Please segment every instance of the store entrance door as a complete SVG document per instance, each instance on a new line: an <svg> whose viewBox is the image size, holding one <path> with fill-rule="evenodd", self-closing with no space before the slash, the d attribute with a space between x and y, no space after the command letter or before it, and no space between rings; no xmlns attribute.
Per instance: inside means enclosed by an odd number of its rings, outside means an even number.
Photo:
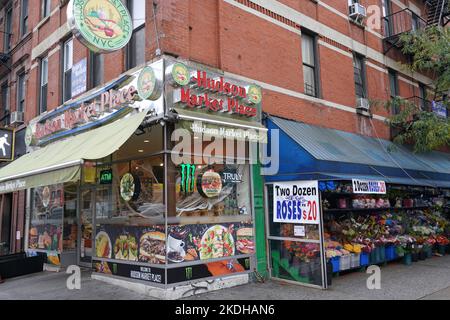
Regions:
<svg viewBox="0 0 450 320"><path fill-rule="evenodd" d="M93 232L95 209L95 188L92 187L80 188L80 198L78 226L79 233L78 250L78 263L80 266L91 267L92 262L93 246Z"/></svg>
<svg viewBox="0 0 450 320"><path fill-rule="evenodd" d="M317 181L292 181L266 184L265 190L267 231L269 247L269 269L272 278L307 286L326 289L328 285L323 242L322 216L320 202L320 194Z"/></svg>
<svg viewBox="0 0 450 320"><path fill-rule="evenodd" d="M1 201L0 208L0 255L6 255L10 253L11 228L12 198L12 193L8 194L4 194L0 199Z"/></svg>

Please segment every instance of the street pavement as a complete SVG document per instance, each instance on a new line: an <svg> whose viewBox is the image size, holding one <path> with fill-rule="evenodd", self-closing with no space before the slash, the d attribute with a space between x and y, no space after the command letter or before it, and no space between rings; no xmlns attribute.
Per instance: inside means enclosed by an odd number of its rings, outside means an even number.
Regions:
<svg viewBox="0 0 450 320"><path fill-rule="evenodd" d="M259 300L281 300L285 299L302 300L319 299L334 300L357 299L386 299L390 300L411 299L439 299L450 300L450 254L443 257L435 257L406 266L399 263L391 263L381 268L381 290L368 290L366 284L367 279L370 275L363 272L354 272L333 278L331 287L327 290L314 289L272 280L261 283L253 283L233 288L198 295L186 299L199 300L236 300L240 299ZM13 279L7 279L0 287L0 299L35 299L68 300L76 299L87 300L140 300L152 298L118 287L95 280L90 279L90 272L82 272L81 290L68 290L66 286L67 275L63 272L56 273L50 272L45 272Z"/></svg>

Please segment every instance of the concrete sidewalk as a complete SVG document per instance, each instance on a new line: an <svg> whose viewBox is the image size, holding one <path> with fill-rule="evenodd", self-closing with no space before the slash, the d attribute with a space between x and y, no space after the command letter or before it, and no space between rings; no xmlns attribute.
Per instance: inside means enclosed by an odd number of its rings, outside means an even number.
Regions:
<svg viewBox="0 0 450 320"><path fill-rule="evenodd" d="M230 300L246 299L253 300L260 299L265 300L300 299L304 300L313 299L330 299L334 300L353 299L387 299L391 300L406 299L443 299L450 300L450 255L442 257L436 257L415 263L411 266L405 266L399 263L391 263L381 269L381 290L367 290L366 281L369 275L362 272L356 272L334 278L332 286L327 290L320 290L274 281L270 281L263 283L253 283L233 288L198 295L186 299L208 299L213 300L217 299ZM0 299L40 299L63 300L69 299L104 300L108 299L119 300L152 300L150 298L125 289L91 279L90 272L83 272L81 290L70 291L66 287L67 276L64 272L58 273L45 272L37 274L8 280L0 286Z"/></svg>

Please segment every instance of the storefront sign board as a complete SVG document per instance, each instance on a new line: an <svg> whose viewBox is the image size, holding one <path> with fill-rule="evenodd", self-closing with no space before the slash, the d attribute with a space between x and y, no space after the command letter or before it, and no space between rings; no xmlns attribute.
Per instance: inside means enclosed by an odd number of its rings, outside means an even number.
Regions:
<svg viewBox="0 0 450 320"><path fill-rule="evenodd" d="M261 114L262 89L257 85L230 78L216 71L209 70L193 65L176 61L168 61L165 74L168 83L167 90L167 95L171 101L168 102L176 108L193 110L199 113L207 113L221 116L232 123L233 118L250 122L261 122Z"/></svg>
<svg viewBox="0 0 450 320"><path fill-rule="evenodd" d="M362 180L356 179L352 179L353 193L358 194L386 194L386 184L384 181Z"/></svg>
<svg viewBox="0 0 450 320"><path fill-rule="evenodd" d="M274 183L273 188L273 221L281 223L312 224L320 224L320 207L318 183L317 181L296 181L294 182Z"/></svg>
<svg viewBox="0 0 450 320"><path fill-rule="evenodd" d="M149 116L153 118L162 117L164 113L164 101L161 90L163 74L163 61L160 60L129 74L124 74L101 88L95 89L75 99L69 101L65 104L32 120L27 128L25 136L25 142L28 148L41 146L59 140L68 136L77 134L109 123L127 115L135 110L141 111L147 109ZM147 83L151 79L151 88ZM144 99L139 95L145 94Z"/></svg>
<svg viewBox="0 0 450 320"><path fill-rule="evenodd" d="M165 270L161 268L154 267L113 262L96 260L93 260L93 265L96 272L108 275L112 275L149 282L154 283L165 284Z"/></svg>

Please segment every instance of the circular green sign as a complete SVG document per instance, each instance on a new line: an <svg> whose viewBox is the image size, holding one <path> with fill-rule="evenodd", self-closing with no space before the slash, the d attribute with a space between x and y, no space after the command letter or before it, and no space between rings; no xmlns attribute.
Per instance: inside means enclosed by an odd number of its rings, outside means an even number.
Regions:
<svg viewBox="0 0 450 320"><path fill-rule="evenodd" d="M255 104L259 104L262 100L262 94L261 87L260 87L256 85L250 85L248 88L248 93L247 91L248 99L249 101Z"/></svg>
<svg viewBox="0 0 450 320"><path fill-rule="evenodd" d="M148 99L153 100L158 98L158 91L156 77L153 68L149 67L144 67L141 71L138 77L137 84L137 88L139 96L144 100Z"/></svg>
<svg viewBox="0 0 450 320"><path fill-rule="evenodd" d="M128 10L122 1L94 0L71 0L67 10L68 20L76 36L90 49L97 52L110 52L118 50L124 47L129 41L131 37L133 29L132 20Z"/></svg>
<svg viewBox="0 0 450 320"><path fill-rule="evenodd" d="M188 67L181 63L175 63L172 67L171 74L172 72L172 77L175 82L181 86L184 86L190 83L190 73Z"/></svg>
<svg viewBox="0 0 450 320"><path fill-rule="evenodd" d="M30 125L26 128L25 137L25 145L30 147L33 141L33 131Z"/></svg>

